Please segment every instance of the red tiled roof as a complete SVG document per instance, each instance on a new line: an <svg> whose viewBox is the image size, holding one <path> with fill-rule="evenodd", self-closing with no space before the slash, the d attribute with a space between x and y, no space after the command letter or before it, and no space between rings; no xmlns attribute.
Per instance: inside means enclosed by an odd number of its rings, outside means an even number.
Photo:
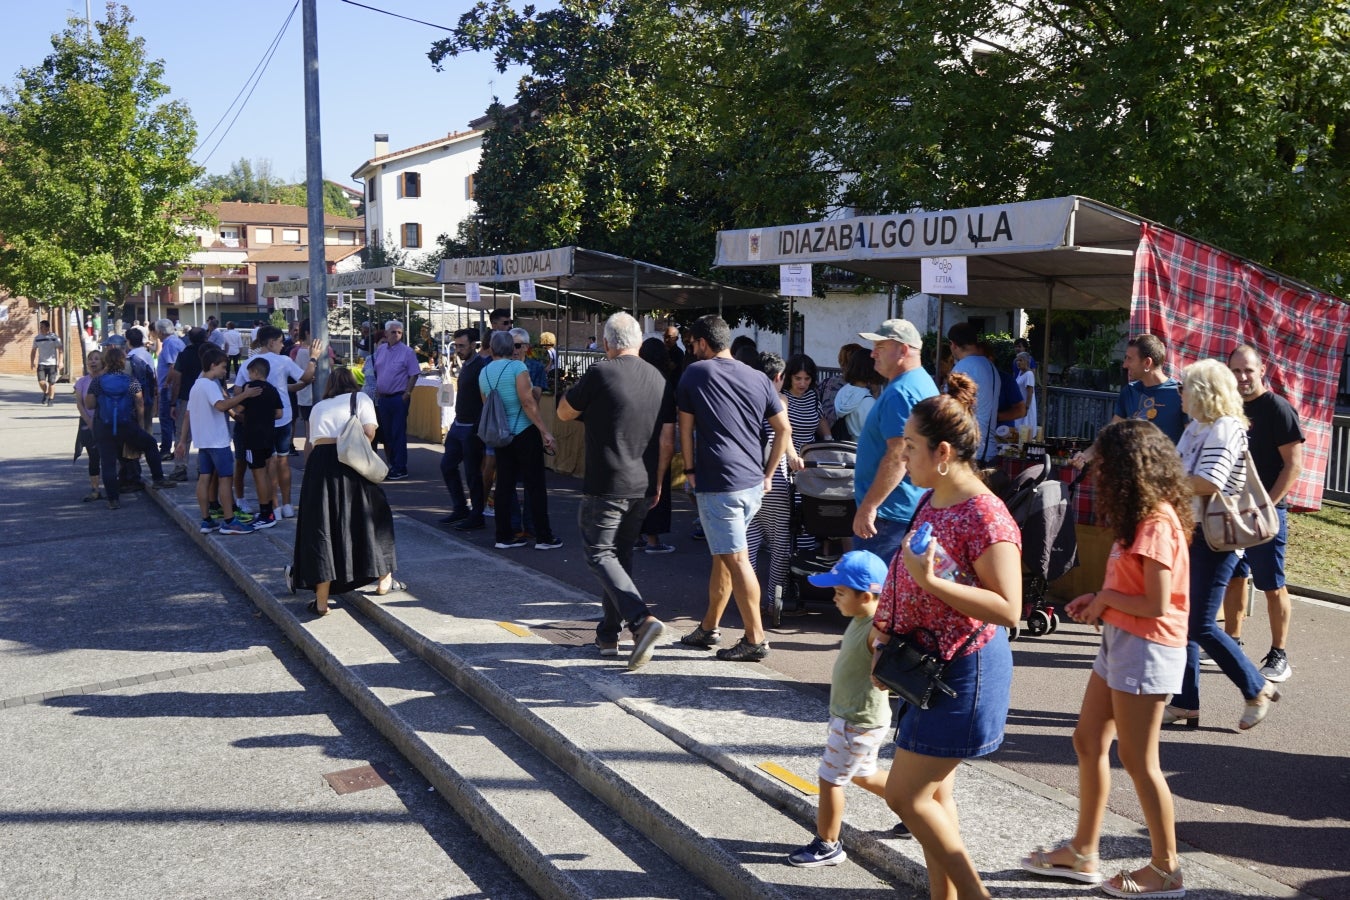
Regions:
<svg viewBox="0 0 1350 900"><path fill-rule="evenodd" d="M249 251L247 263L284 263L307 262L309 257L309 249L307 245L275 245L262 249ZM360 245L340 245L330 244L325 246L325 260L330 264L346 259L364 248Z"/></svg>
<svg viewBox="0 0 1350 900"><path fill-rule="evenodd" d="M306 207L293 205L226 201L208 206L208 211L217 217L222 224L232 224L288 226L308 226L308 211ZM325 227L364 230L364 219L343 217L325 213Z"/></svg>
<svg viewBox="0 0 1350 900"><path fill-rule="evenodd" d="M471 129L463 132L452 132L442 137L420 144L374 157L361 164L356 171L360 172L367 167L390 159L444 144L450 141L456 141L479 134L481 130Z"/></svg>

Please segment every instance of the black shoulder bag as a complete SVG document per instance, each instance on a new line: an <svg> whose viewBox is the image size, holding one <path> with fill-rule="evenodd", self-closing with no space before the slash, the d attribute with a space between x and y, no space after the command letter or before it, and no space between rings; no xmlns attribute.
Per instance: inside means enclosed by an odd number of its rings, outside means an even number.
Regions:
<svg viewBox="0 0 1350 900"><path fill-rule="evenodd" d="M919 629L904 635L893 634L889 642L880 649L873 669L873 677L908 703L924 710L929 709L937 692L954 699L959 695L942 680L953 660L959 657L972 642L989 626L981 622L951 658L945 659L936 652L927 650L916 640L918 633L925 633L937 645L936 637L927 629Z"/></svg>

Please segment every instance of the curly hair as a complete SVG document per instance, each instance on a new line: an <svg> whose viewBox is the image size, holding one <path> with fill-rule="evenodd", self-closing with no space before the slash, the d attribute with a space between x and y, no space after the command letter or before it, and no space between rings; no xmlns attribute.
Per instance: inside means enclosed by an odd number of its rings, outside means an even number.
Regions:
<svg viewBox="0 0 1350 900"><path fill-rule="evenodd" d="M915 405L910 414L918 433L926 438L930 451L944 441L950 444L958 460L974 466L976 452L981 442L980 428L975 418L976 395L978 388L972 378L960 373L949 376L947 393L928 398Z"/></svg>
<svg viewBox="0 0 1350 900"><path fill-rule="evenodd" d="M1205 359L1188 366L1182 372L1183 410L1194 419L1203 423L1213 422L1222 417L1237 418L1245 431L1249 424L1244 412L1243 402L1237 387L1236 378L1228 367L1217 360Z"/></svg>
<svg viewBox="0 0 1350 900"><path fill-rule="evenodd" d="M1109 424L1100 431L1095 444L1095 484L1097 508L1102 512L1116 539L1127 546L1133 543L1138 524L1155 513L1164 502L1171 505L1181 523L1184 534L1189 535L1194 527L1190 502L1192 491L1175 446L1159 428L1147 420L1126 419Z"/></svg>

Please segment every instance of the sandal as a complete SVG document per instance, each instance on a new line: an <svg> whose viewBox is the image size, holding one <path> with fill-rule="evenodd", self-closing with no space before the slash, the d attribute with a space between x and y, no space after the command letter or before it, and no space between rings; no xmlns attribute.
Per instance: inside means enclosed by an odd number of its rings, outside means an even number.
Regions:
<svg viewBox="0 0 1350 900"><path fill-rule="evenodd" d="M289 592L294 596L297 592L294 581L293 572L293 567L290 565L286 565L283 571L285 584Z"/></svg>
<svg viewBox="0 0 1350 900"><path fill-rule="evenodd" d="M1262 722L1270 710L1272 703L1280 700L1282 695L1278 687L1274 684L1268 681L1255 698L1247 701L1238 726L1241 731L1249 730Z"/></svg>
<svg viewBox="0 0 1350 900"><path fill-rule="evenodd" d="M1102 883L1104 877L1097 871L1085 871L1085 865L1097 863L1099 857L1097 853L1081 854L1075 849L1070 841L1066 840L1054 848L1039 847L1021 860L1021 868L1028 872L1046 877L1062 878L1093 885ZM1071 865L1051 862L1050 855L1060 850L1066 850L1075 858Z"/></svg>
<svg viewBox="0 0 1350 900"><path fill-rule="evenodd" d="M1194 728L1199 726L1200 722L1199 710L1188 710L1169 705L1164 708L1162 725L1167 726L1179 724L1185 727Z"/></svg>
<svg viewBox="0 0 1350 900"><path fill-rule="evenodd" d="M397 579L391 578L390 584L388 588L381 590L377 588L376 595L383 596L396 591L406 591L407 587L406 583L402 582Z"/></svg>
<svg viewBox="0 0 1350 900"><path fill-rule="evenodd" d="M331 611L327 608L320 610L317 606L317 600L311 600L306 607L308 611L320 617L325 616Z"/></svg>
<svg viewBox="0 0 1350 900"><path fill-rule="evenodd" d="M1170 874L1150 862L1148 867L1162 879L1162 887L1154 890L1145 889L1135 881L1131 873L1121 870L1116 877L1120 879L1121 886L1118 888L1108 882L1102 884L1103 892L1110 896L1122 898L1176 898L1183 898L1186 892L1181 883L1181 872L1179 868Z"/></svg>

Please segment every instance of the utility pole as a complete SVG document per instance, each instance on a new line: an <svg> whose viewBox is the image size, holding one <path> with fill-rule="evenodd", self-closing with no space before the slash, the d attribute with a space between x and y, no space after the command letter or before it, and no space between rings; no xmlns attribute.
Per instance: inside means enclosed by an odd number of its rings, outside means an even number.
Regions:
<svg viewBox="0 0 1350 900"><path fill-rule="evenodd" d="M316 361L315 395L322 398L330 368L327 351L327 302L322 160L321 143L316 0L303 0L303 36L307 204L309 240L309 289L311 338L324 342L325 352L320 353Z"/></svg>

